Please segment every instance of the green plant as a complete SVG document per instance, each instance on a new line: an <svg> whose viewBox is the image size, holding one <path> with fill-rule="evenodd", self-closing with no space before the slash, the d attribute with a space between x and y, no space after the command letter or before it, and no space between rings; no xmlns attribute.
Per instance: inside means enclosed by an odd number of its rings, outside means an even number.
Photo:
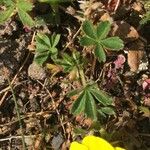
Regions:
<svg viewBox="0 0 150 150"><path fill-rule="evenodd" d="M15 93L10 80L7 76L7 70L6 73L4 69L4 71L5 73L7 78L10 89L12 93L13 99L15 106L15 108L18 120L20 129L21 131L22 142L23 150L27 150L26 143L25 144L25 139L23 129L22 119L20 114L20 110L18 106L17 99L15 95Z"/></svg>
<svg viewBox="0 0 150 150"><path fill-rule="evenodd" d="M59 6L62 4L74 1L75 0L37 0L40 2L49 4L52 10L52 11L50 15L50 19L51 19L53 24L60 24L60 19Z"/></svg>
<svg viewBox="0 0 150 150"><path fill-rule="evenodd" d="M64 53L62 55L62 59L57 59L56 63L60 65L64 68L64 72L68 73L69 72L75 69L76 68L77 70L78 67L82 67L81 66L84 62L83 61L80 53L76 51L75 50L72 54L72 56L68 55L70 54Z"/></svg>
<svg viewBox="0 0 150 150"><path fill-rule="evenodd" d="M81 45L85 46L89 46L93 45L95 47L94 49L94 53L96 57L97 57L99 61L105 62L106 60L106 55L104 51L105 49L112 50L118 50L122 49L124 45L122 40L118 37L107 37L110 30L111 30L111 26L110 22L106 21L102 22L99 23L96 28L93 25L90 21L87 20L83 22L82 28L85 34L80 40Z"/></svg>
<svg viewBox="0 0 150 150"><path fill-rule="evenodd" d="M61 3L70 2L75 1L73 0L39 0L37 1L42 2L49 3L51 5L57 5Z"/></svg>
<svg viewBox="0 0 150 150"><path fill-rule="evenodd" d="M77 99L75 101L72 106L71 111L71 113L75 115L80 115L78 114L82 113L87 117L93 119L95 122L97 119L98 114L103 117L106 117L106 115L114 115L115 113L111 106L112 104L112 100L106 93L99 89L96 83L87 83L85 78L84 71L85 64L86 61L80 53L76 51L73 51L71 56L65 53L63 54L62 59L58 59L54 62L62 66L64 70L64 72L71 74L72 72L77 75L80 80L82 85L83 85L82 88L71 91L68 95L68 97L71 97L75 95L78 95Z"/></svg>
<svg viewBox="0 0 150 150"><path fill-rule="evenodd" d="M115 114L114 110L110 107L112 104L112 100L107 94L100 90L98 88L96 84L96 83L92 84L87 84L84 88L80 89L77 89L73 91L68 94L69 97L74 95L79 94L78 98L76 100L73 104L71 109L71 113L73 113L75 115L80 115L78 114L83 113L87 116L86 117L93 119L95 121L97 120L97 116L98 112L101 116L105 117L107 115L113 115Z"/></svg>
<svg viewBox="0 0 150 150"><path fill-rule="evenodd" d="M146 13L142 16L142 20L140 22L141 25L143 25L147 23L149 20L150 22L150 1L148 0L143 0L144 7L146 11Z"/></svg>
<svg viewBox="0 0 150 150"><path fill-rule="evenodd" d="M50 39L47 35L39 33L36 36L36 54L34 60L35 61L40 65L42 65L50 56L51 58L51 59L55 61L56 57L57 59L58 49L56 47L60 39L60 35L59 34L55 34L51 35Z"/></svg>
<svg viewBox="0 0 150 150"><path fill-rule="evenodd" d="M111 115L115 114L114 110L110 107L112 104L112 100L107 94L100 90L99 89L96 83L89 83L87 84L84 73L84 69L86 60L82 57L81 53L77 52L78 51L73 51L72 56L67 55L69 54L64 53L62 59L58 59L58 60L54 62L62 66L64 70L64 72L68 73L72 73L73 72L78 75L81 81L82 86L83 84L82 88L71 91L68 95L68 97L71 97L75 95L78 95L78 97L73 104L71 109L71 113L75 115L77 115L81 113L85 114L85 116L92 119L96 121L97 119L97 114L99 113L101 116L106 117L106 115Z"/></svg>
<svg viewBox="0 0 150 150"><path fill-rule="evenodd" d="M80 75L78 74L81 74L83 67L86 63L86 59L83 59L82 55L78 52L77 51L73 51L71 56L66 53L63 53L62 55L62 59L58 59L54 62L57 63L59 66L60 64L63 68L63 70L65 73L69 73L69 78L71 79L75 79L79 77ZM84 80L83 82L85 82Z"/></svg>
<svg viewBox="0 0 150 150"><path fill-rule="evenodd" d="M28 13L28 12L32 10L33 6L34 5L30 2L25 0L1 0L0 4L4 5L6 9L1 11L0 14L0 24L5 22L6 21L11 17L15 15L17 13L20 19L24 25L25 26L33 27L35 24L34 20L31 17Z"/></svg>

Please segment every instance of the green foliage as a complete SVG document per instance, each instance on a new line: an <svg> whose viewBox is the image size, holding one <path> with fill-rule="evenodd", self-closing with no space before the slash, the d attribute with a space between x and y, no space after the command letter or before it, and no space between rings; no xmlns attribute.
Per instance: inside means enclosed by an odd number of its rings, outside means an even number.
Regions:
<svg viewBox="0 0 150 150"><path fill-rule="evenodd" d="M148 0L143 0L144 7L146 11L146 12L142 18L142 20L140 22L141 25L143 25L147 23L149 20L150 22L150 1Z"/></svg>
<svg viewBox="0 0 150 150"><path fill-rule="evenodd" d="M59 3L72 2L74 0L38 0L39 2L43 2L48 3L52 5L59 4Z"/></svg>
<svg viewBox="0 0 150 150"><path fill-rule="evenodd" d="M78 114L83 113L87 116L86 117L93 119L95 122L97 119L97 114L99 113L100 115L105 117L107 115L113 115L115 114L114 110L110 107L108 107L112 105L112 100L107 94L97 88L96 84L88 84L87 86L82 89L78 90L76 90L68 94L68 96L72 96L78 94L80 94L79 95L75 102L73 103L71 111L74 115L80 115ZM99 106L97 108L97 104L98 102Z"/></svg>
<svg viewBox="0 0 150 150"><path fill-rule="evenodd" d="M1 11L0 14L0 24L1 24L8 20L9 18L17 13L18 13L20 19L24 25L25 26L33 27L34 26L34 22L33 20L28 13L28 12L32 10L33 6L33 4L28 1L24 0L18 0L14 2L15 1L9 0L5 0L7 1L2 1L1 4L3 4L6 8L6 10Z"/></svg>
<svg viewBox="0 0 150 150"><path fill-rule="evenodd" d="M111 29L111 25L110 22L107 21L99 23L96 28L93 25L90 21L84 21L82 27L85 34L80 40L80 44L84 46L91 46L91 45L95 46L95 48L94 53L96 57L97 57L99 61L105 62L106 60L106 56L104 51L105 49L112 50L119 50L123 48L124 46L123 41L118 37L108 37L107 39L108 34Z"/></svg>
<svg viewBox="0 0 150 150"><path fill-rule="evenodd" d="M72 54L72 56L71 56L66 53L62 54L62 59L58 59L55 61L57 64L62 66L64 70L64 72L68 73L66 72L71 72L73 70L77 70L81 67L83 66L84 62L83 58L82 58L80 53L76 51L75 50Z"/></svg>
<svg viewBox="0 0 150 150"><path fill-rule="evenodd" d="M2 23L9 19L13 14L14 9L15 7L13 5L6 8L8 9L0 13L0 23Z"/></svg>
<svg viewBox="0 0 150 150"><path fill-rule="evenodd" d="M49 4L52 9L52 11L49 18L50 18L49 21L51 19L53 21L50 21L54 24L60 24L60 18L59 5L62 4L66 3L67 2L71 2L74 0L37 0L42 3L46 3Z"/></svg>
<svg viewBox="0 0 150 150"><path fill-rule="evenodd" d="M59 34L55 34L51 35L50 39L47 35L39 33L36 36L36 54L34 59L37 63L41 65L50 57L51 57L51 59L55 61L56 57L57 59L58 49L56 47L59 42L60 38L60 35Z"/></svg>
<svg viewBox="0 0 150 150"><path fill-rule="evenodd" d="M34 7L33 3L29 0L0 0L0 5L2 5L4 6L4 10L0 11L0 24L4 23L6 21L12 17L13 16L17 14L18 14L19 17L24 26L27 26L32 27L36 25L38 25L36 21L32 19L28 12L32 11L33 7ZM42 3L42 2L50 4L51 7L53 11L50 15L49 18L50 19L54 22L51 23L55 24L59 24L60 22L60 16L59 12L58 7L60 4L68 2L72 2L72 0L37 0Z"/></svg>
<svg viewBox="0 0 150 150"><path fill-rule="evenodd" d="M146 11L148 12L145 14L140 22L141 26L142 25L146 24L149 20L150 22L150 11Z"/></svg>

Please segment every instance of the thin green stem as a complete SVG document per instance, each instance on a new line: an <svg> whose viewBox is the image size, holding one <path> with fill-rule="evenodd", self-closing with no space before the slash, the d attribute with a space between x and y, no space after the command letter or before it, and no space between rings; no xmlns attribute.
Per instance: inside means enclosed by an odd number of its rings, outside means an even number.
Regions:
<svg viewBox="0 0 150 150"><path fill-rule="evenodd" d="M10 89L12 93L13 99L15 104L15 108L16 110L17 116L19 123L19 124L21 131L22 140L23 150L27 150L25 142L25 140L23 132L23 126L21 121L20 110L19 110L16 98L13 88L9 79L10 78L7 79L10 87Z"/></svg>

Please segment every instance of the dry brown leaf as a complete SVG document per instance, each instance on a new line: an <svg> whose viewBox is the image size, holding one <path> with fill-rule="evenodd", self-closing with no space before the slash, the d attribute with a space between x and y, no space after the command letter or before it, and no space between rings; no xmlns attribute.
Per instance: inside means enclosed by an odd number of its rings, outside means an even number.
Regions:
<svg viewBox="0 0 150 150"><path fill-rule="evenodd" d="M150 97L145 97L144 101L144 105L148 107L150 107ZM149 112L149 118L150 116L150 110Z"/></svg>
<svg viewBox="0 0 150 150"><path fill-rule="evenodd" d="M118 7L120 4L120 0L109 0L108 3L107 9L110 11L116 11Z"/></svg>
<svg viewBox="0 0 150 150"><path fill-rule="evenodd" d="M39 150L41 146L43 141L43 137L40 135L38 136L37 136L35 141L34 144L34 150Z"/></svg>
<svg viewBox="0 0 150 150"><path fill-rule="evenodd" d="M130 66L130 71L135 72L138 70L140 62L144 54L144 44L141 40L137 40L133 42L129 45L128 49L129 47L128 55L128 59L127 57L129 68Z"/></svg>
<svg viewBox="0 0 150 150"><path fill-rule="evenodd" d="M139 35L137 31L134 27L127 23L123 21L116 21L113 25L111 33L113 36L119 36L125 43L125 44L129 42L133 41L139 38Z"/></svg>
<svg viewBox="0 0 150 150"><path fill-rule="evenodd" d="M113 21L113 20L111 16L110 17L109 12L108 14L107 12L103 14L100 19L102 21L109 21L111 24Z"/></svg>
<svg viewBox="0 0 150 150"><path fill-rule="evenodd" d="M143 113L142 116L146 117L150 117L150 111L148 107L143 106L139 106L138 109L141 110L139 111Z"/></svg>
<svg viewBox="0 0 150 150"><path fill-rule="evenodd" d="M46 64L46 68L50 70L52 74L55 74L63 70L63 68L61 66L48 63Z"/></svg>
<svg viewBox="0 0 150 150"><path fill-rule="evenodd" d="M36 48L35 47L35 43L32 43L27 46L27 47L30 52L34 52Z"/></svg>
<svg viewBox="0 0 150 150"><path fill-rule="evenodd" d="M100 2L93 2L95 3L89 2L86 7L88 8L86 9L85 10L84 15L88 18L90 18L91 14L92 14L97 10L103 6L104 5ZM80 4L81 8L83 8L85 7L82 7ZM83 5L83 4L82 3L82 5ZM85 5L85 4L84 3L84 5Z"/></svg>
<svg viewBox="0 0 150 150"><path fill-rule="evenodd" d="M145 12L143 4L140 2L134 2L132 6L132 9L138 12L143 13Z"/></svg>
<svg viewBox="0 0 150 150"><path fill-rule="evenodd" d="M86 118L82 115L78 115L76 116L76 120L80 125L84 126L91 127L91 126L93 122L90 118Z"/></svg>
<svg viewBox="0 0 150 150"><path fill-rule="evenodd" d="M141 54L141 51L131 50L128 52L128 64L130 67L130 71L135 72L137 71L140 63L140 58L139 58Z"/></svg>

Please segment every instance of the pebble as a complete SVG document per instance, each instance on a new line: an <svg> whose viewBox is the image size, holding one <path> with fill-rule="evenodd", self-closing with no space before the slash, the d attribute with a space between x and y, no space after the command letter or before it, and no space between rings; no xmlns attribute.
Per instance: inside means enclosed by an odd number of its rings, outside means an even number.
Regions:
<svg viewBox="0 0 150 150"><path fill-rule="evenodd" d="M46 77L46 72L44 68L39 65L35 62L34 62L29 66L28 70L28 74L31 79L38 80L44 80Z"/></svg>

